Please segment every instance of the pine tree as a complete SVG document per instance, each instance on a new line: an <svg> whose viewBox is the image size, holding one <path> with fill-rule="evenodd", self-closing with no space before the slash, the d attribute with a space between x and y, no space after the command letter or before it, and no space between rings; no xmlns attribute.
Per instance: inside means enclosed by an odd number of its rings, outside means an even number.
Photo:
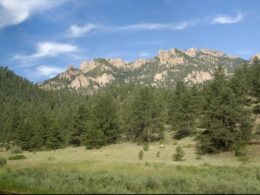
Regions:
<svg viewBox="0 0 260 195"><path fill-rule="evenodd" d="M85 129L85 124L88 118L88 112L84 105L81 105L78 110L76 116L74 118L73 124L73 128L71 133L70 144L74 145L75 146L80 146L82 143L83 135L86 130Z"/></svg>
<svg viewBox="0 0 260 195"><path fill-rule="evenodd" d="M60 131L60 127L59 125L56 121L52 123L52 125L49 130L47 139L46 144L46 146L50 149L57 149L61 147L63 143L63 139L61 134Z"/></svg>
<svg viewBox="0 0 260 195"><path fill-rule="evenodd" d="M187 88L183 82L178 82L176 86L175 92L173 98L174 101L171 104L173 112L172 113L171 111L170 122L173 128L176 132L174 137L177 139L180 139L190 135L193 131L195 127L195 107L193 103L194 103L190 92Z"/></svg>
<svg viewBox="0 0 260 195"><path fill-rule="evenodd" d="M203 114L203 125L205 130L198 138L198 147L202 153L213 153L215 152L232 150L237 142L244 143L249 139L250 129L250 115L241 103L240 98L236 96L225 77L223 69L220 66L215 73L215 78L208 87L207 92L205 99L205 104Z"/></svg>
<svg viewBox="0 0 260 195"><path fill-rule="evenodd" d="M128 124L128 128L129 136L133 138L134 140L144 142L150 142L156 140L161 139L163 135L163 128L161 115L162 109L154 96L153 90L146 87L142 87L136 91L133 95L129 109L128 119L124 122Z"/></svg>
<svg viewBox="0 0 260 195"><path fill-rule="evenodd" d="M85 145L86 143L87 148L98 148L107 144L109 144L113 143L117 140L120 135L120 133L117 121L117 110L116 105L113 98L112 97L109 93L105 93L103 94L101 93L93 97L93 102L91 102L92 106L91 106L88 120L86 122Z"/></svg>

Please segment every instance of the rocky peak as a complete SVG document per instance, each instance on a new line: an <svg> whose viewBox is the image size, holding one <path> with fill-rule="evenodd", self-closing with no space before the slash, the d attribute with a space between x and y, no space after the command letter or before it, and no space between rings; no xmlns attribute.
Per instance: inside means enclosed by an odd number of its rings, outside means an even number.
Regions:
<svg viewBox="0 0 260 195"><path fill-rule="evenodd" d="M195 57L197 55L198 51L196 48L191 48L187 50L186 49L185 54L191 57Z"/></svg>
<svg viewBox="0 0 260 195"><path fill-rule="evenodd" d="M258 54L254 55L250 60L251 65L255 60L260 60L260 54Z"/></svg>
<svg viewBox="0 0 260 195"><path fill-rule="evenodd" d="M98 62L94 60L88 61L86 60L82 62L80 66L80 70L82 70L84 72L90 72L88 71L92 70L98 66Z"/></svg>
<svg viewBox="0 0 260 195"><path fill-rule="evenodd" d="M220 57L225 56L225 53L221 51L206 49L200 49L200 53L201 51L202 53L210 55L216 57Z"/></svg>
<svg viewBox="0 0 260 195"><path fill-rule="evenodd" d="M159 53L159 57L158 55L160 63L165 64L167 63L175 65L178 64L184 64L185 62L184 56L180 54L182 53L182 51L174 48L175 49L167 50L169 51L165 50L160 50Z"/></svg>
<svg viewBox="0 0 260 195"><path fill-rule="evenodd" d="M125 62L120 58L114 58L110 59L107 59L108 62L118 68L120 68L125 67L126 63L127 62Z"/></svg>
<svg viewBox="0 0 260 195"><path fill-rule="evenodd" d="M68 65L68 66L67 70L59 75L58 78L70 80L72 80L73 77L78 74L81 73L81 70L76 68L74 65Z"/></svg>
<svg viewBox="0 0 260 195"><path fill-rule="evenodd" d="M133 68L133 69L141 67L141 66L149 61L149 60L138 58L140 59L138 59L130 64L131 68Z"/></svg>

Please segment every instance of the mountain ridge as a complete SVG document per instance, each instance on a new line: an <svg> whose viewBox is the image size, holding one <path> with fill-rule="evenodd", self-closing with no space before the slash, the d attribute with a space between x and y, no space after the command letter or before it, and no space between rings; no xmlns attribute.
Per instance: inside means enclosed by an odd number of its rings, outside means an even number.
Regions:
<svg viewBox="0 0 260 195"><path fill-rule="evenodd" d="M202 83L213 78L214 68L218 65L222 65L227 74L232 74L234 69L249 61L236 56L228 55L221 51L208 49L200 49L192 48L184 50L174 48L169 50L160 50L158 55L150 59L145 59L139 58L134 61L130 62L123 61L121 58L99 58L88 61L82 61L79 68L72 65L69 65L67 70L59 74L55 77L38 84L42 89L51 90L67 89L70 90L79 90L91 93L112 84L127 83L132 83L144 85L149 85L159 87L165 87L175 85L178 80L182 80L189 84L195 84Z"/></svg>

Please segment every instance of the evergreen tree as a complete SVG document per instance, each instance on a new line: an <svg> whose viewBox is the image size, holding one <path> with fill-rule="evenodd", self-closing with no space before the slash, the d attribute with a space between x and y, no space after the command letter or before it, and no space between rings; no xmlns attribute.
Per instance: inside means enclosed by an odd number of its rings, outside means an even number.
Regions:
<svg viewBox="0 0 260 195"><path fill-rule="evenodd" d="M170 123L176 132L174 136L176 139L180 139L190 135L193 131L195 127L195 107L193 103L197 102L193 102L191 93L187 88L183 82L178 82L176 86L175 92L173 98L172 96L173 100L171 106L172 106L171 110L172 110L170 117Z"/></svg>
<svg viewBox="0 0 260 195"><path fill-rule="evenodd" d="M80 146L82 143L83 135L86 130L84 129L86 128L85 125L86 121L88 118L88 112L84 105L81 105L78 110L76 116L74 118L73 124L73 128L71 133L70 144L74 145L75 146Z"/></svg>
<svg viewBox="0 0 260 195"><path fill-rule="evenodd" d="M240 100L233 91L225 77L224 71L220 66L215 73L215 78L208 87L206 96L205 101L203 123L205 130L198 138L198 145L200 152L205 153L213 153L215 152L232 150L237 143L245 143L249 139L250 129L250 115L244 107L239 100Z"/></svg>
<svg viewBox="0 0 260 195"><path fill-rule="evenodd" d="M128 130L130 137L131 137L135 140L143 142L148 142L156 140L161 139L163 135L163 127L161 118L161 114L162 110L161 111L160 104L156 101L153 90L148 88L149 87L141 87L141 88L137 90L132 98L130 106L129 111L128 117L125 122L128 124Z"/></svg>
<svg viewBox="0 0 260 195"><path fill-rule="evenodd" d="M118 128L117 119L117 110L116 105L113 98L112 97L109 93L104 93L102 94L96 95L93 99L92 106L90 109L90 114L88 119L86 122L86 128L85 141L87 148L98 147L100 147L104 145L113 143L117 140L120 135L119 126Z"/></svg>
<svg viewBox="0 0 260 195"><path fill-rule="evenodd" d="M52 123L52 125L49 130L47 139L46 144L46 146L50 149L56 149L60 148L63 144L63 140L62 136L60 132L59 124L56 121Z"/></svg>

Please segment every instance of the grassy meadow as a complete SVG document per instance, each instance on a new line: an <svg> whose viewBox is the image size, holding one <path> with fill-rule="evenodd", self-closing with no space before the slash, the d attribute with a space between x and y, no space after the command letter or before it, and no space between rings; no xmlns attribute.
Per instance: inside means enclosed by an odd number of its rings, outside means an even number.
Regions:
<svg viewBox="0 0 260 195"><path fill-rule="evenodd" d="M216 155L209 155L197 156L195 149L195 141L190 138L186 138L178 141L166 136L164 142L165 148L161 148L159 143L153 143L149 145L149 151L144 151L143 159L139 161L138 154L144 147L135 143L120 143L107 146L100 149L87 150L83 147L70 147L63 149L50 151L30 152L22 152L26 159L16 160L8 160L7 164L0 169L0 191L35 193L193 193L260 193L260 145L247 146L247 157L236 157L230 152L221 153ZM173 161L171 156L175 153L175 149L179 144L185 153L183 161ZM7 159L14 154L8 152L1 152L0 157ZM157 154L159 151L159 158Z"/></svg>

